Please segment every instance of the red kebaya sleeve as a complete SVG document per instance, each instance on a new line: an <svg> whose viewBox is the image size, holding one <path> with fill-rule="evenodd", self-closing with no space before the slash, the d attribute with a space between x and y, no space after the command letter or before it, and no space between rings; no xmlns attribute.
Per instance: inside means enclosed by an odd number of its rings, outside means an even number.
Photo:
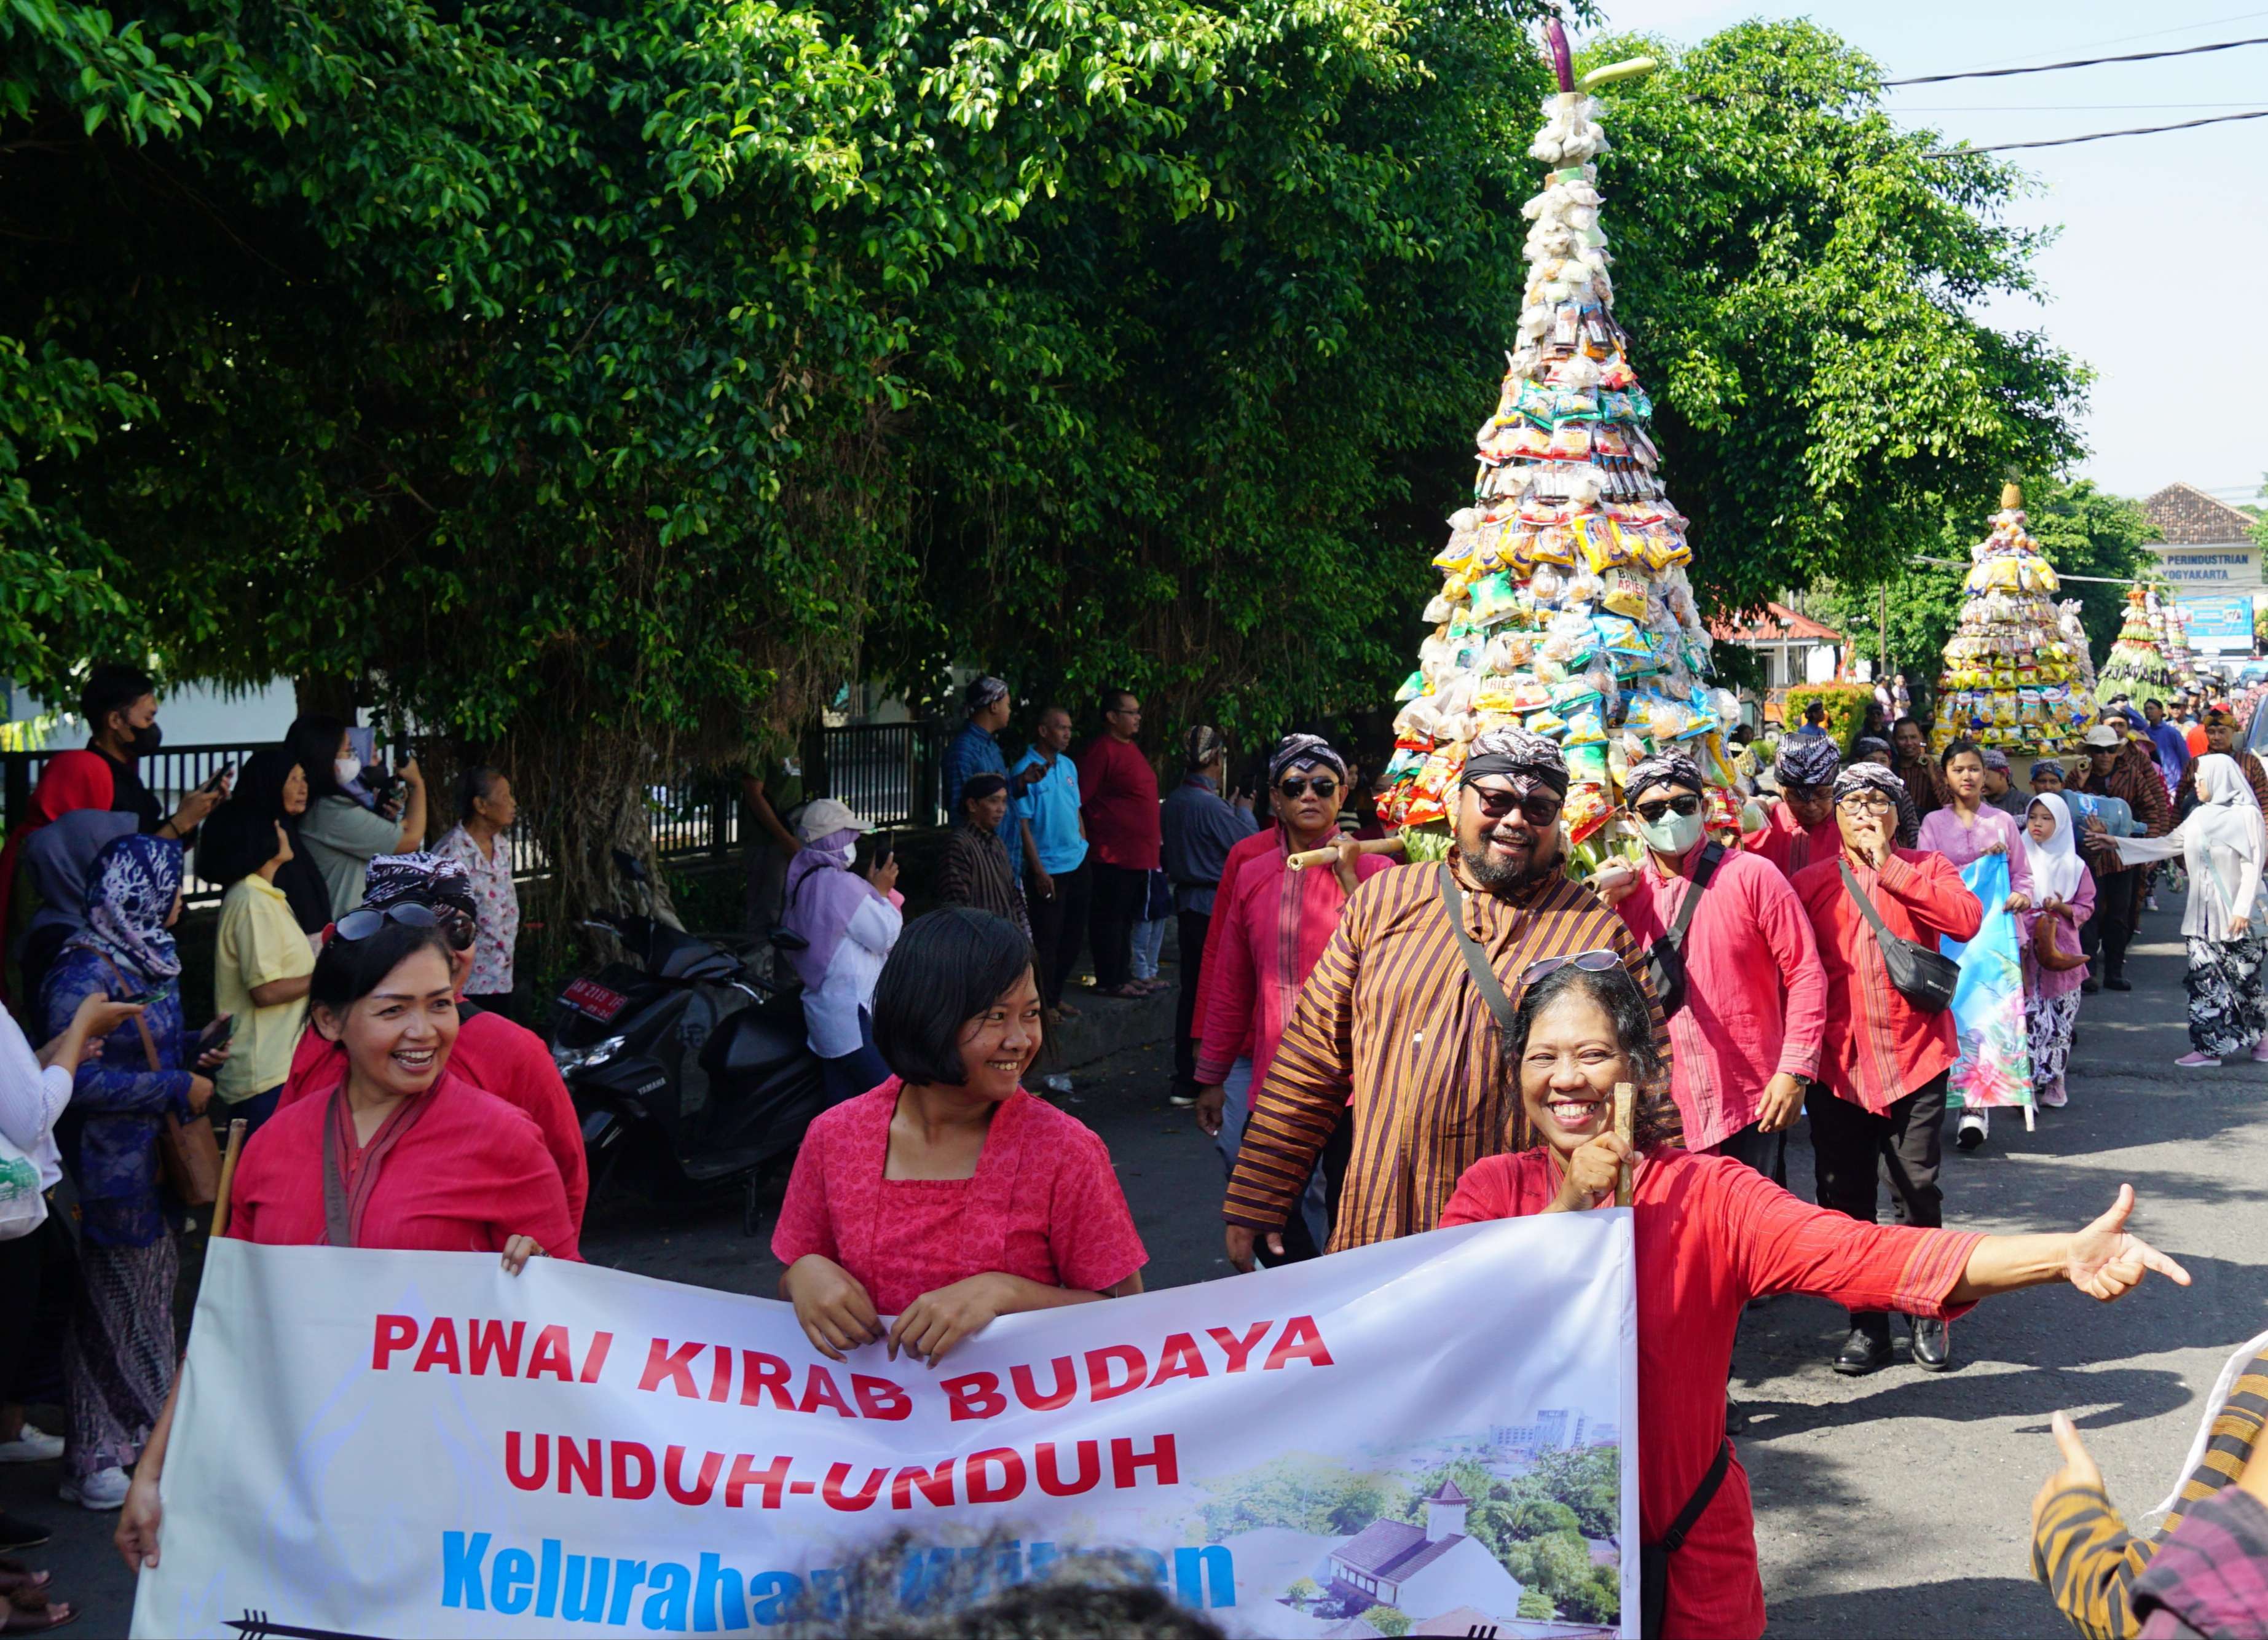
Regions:
<svg viewBox="0 0 2268 1640"><path fill-rule="evenodd" d="M1876 873L1881 892L1896 897L1919 928L1963 943L1974 938L1982 925L1982 907L1945 857L1933 854L1916 857L1894 850Z"/></svg>
<svg viewBox="0 0 2268 1640"><path fill-rule="evenodd" d="M531 1124L524 1141L500 1167L489 1195L493 1203L493 1223L499 1238L497 1250L512 1235L528 1235L551 1256L581 1262L578 1227L569 1214L563 1185L556 1167Z"/></svg>
<svg viewBox="0 0 2268 1640"><path fill-rule="evenodd" d="M1818 1072L1825 1030L1828 984L1811 919L1787 878L1778 873L1748 872L1752 883L1754 916L1778 967L1784 992L1782 1041L1776 1069L1780 1073L1811 1080Z"/></svg>
<svg viewBox="0 0 2268 1640"><path fill-rule="evenodd" d="M1437 1223L1436 1228L1491 1221L1513 1216L1514 1203L1510 1187L1513 1158L1501 1155L1485 1158L1468 1168L1461 1176Z"/></svg>
<svg viewBox="0 0 2268 1640"><path fill-rule="evenodd" d="M792 1265L800 1258L815 1254L838 1262L841 1256L828 1210L828 1124L815 1122L806 1134L795 1159L771 1243L772 1254L784 1265Z"/></svg>
<svg viewBox="0 0 2268 1640"><path fill-rule="evenodd" d="M1138 1272L1147 1261L1147 1254L1138 1234L1104 1142L1084 1126L1076 1126L1060 1145L1045 1231L1062 1286L1073 1291L1104 1291Z"/></svg>
<svg viewBox="0 0 2268 1640"><path fill-rule="evenodd" d="M1964 1272L1982 1233L1868 1224L1801 1201L1747 1166L1728 1158L1694 1157L1688 1164L1708 1202L1707 1219L1751 1297L1793 1291L1827 1298L1854 1311L1899 1310L1918 1316L1951 1318L1972 1306L1948 1305L1948 1297Z"/></svg>
<svg viewBox="0 0 2268 1640"><path fill-rule="evenodd" d="M1203 985L1208 995L1195 1072L1201 1086L1221 1083L1252 1036L1256 998L1256 974L1251 955L1247 906L1248 899L1237 890L1237 879L1223 883L1216 900L1216 915L1208 931Z"/></svg>

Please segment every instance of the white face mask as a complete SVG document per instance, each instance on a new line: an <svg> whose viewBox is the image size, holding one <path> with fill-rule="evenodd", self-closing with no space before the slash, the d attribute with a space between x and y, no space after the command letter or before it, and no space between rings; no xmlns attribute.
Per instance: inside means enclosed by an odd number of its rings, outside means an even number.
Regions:
<svg viewBox="0 0 2268 1640"><path fill-rule="evenodd" d="M334 766L335 777L338 784L342 786L352 783L358 776L364 767L357 758L349 756L335 760Z"/></svg>

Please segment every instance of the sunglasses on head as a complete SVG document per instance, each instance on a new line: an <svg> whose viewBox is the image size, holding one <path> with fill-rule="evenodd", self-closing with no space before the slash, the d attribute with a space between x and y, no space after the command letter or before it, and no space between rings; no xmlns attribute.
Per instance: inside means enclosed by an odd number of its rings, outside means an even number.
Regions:
<svg viewBox="0 0 2268 1640"><path fill-rule="evenodd" d="M1620 965L1623 960L1616 952L1605 949L1593 949L1579 952L1540 959L1523 971L1521 982L1523 988L1563 967L1572 967L1587 972L1604 972Z"/></svg>
<svg viewBox="0 0 2268 1640"><path fill-rule="evenodd" d="M1288 776L1278 783L1277 790L1288 798L1298 798L1312 790L1317 797L1326 799L1335 796L1340 789L1338 781L1333 776L1319 776L1311 777Z"/></svg>
<svg viewBox="0 0 2268 1640"><path fill-rule="evenodd" d="M1539 827L1550 825L1557 820L1565 805L1562 799L1546 789L1532 790L1524 794L1499 789L1475 786L1469 788L1477 800L1484 817L1492 821L1504 820L1516 806L1529 823Z"/></svg>
<svg viewBox="0 0 2268 1640"><path fill-rule="evenodd" d="M1636 805L1634 811L1640 819L1649 824L1658 823L1668 814L1673 813L1681 817L1691 817L1701 813L1702 802L1698 797L1687 793L1666 799L1645 801Z"/></svg>
<svg viewBox="0 0 2268 1640"><path fill-rule="evenodd" d="M411 901L379 909L360 908L339 919L333 928L335 938L353 943L375 935L388 922L413 928L438 929L453 949L460 951L471 948L475 934L474 920L458 908L446 907L438 910Z"/></svg>

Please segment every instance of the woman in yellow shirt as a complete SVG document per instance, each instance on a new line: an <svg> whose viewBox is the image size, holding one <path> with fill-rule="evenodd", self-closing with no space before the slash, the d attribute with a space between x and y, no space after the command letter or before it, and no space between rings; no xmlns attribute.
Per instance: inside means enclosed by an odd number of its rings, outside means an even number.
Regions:
<svg viewBox="0 0 2268 1640"><path fill-rule="evenodd" d="M218 924L215 967L215 1011L234 1019L231 1055L216 1077L216 1091L232 1115L243 1117L254 1131L274 1112L306 1017L315 951L292 913L287 894L274 883L277 871L291 858L291 845L280 821L244 805L225 805L207 822L198 851L198 875L227 885Z"/></svg>

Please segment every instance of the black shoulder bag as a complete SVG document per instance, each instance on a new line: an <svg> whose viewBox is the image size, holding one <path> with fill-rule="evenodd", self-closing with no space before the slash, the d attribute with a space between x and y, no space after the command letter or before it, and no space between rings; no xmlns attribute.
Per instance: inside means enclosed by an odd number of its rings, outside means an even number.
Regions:
<svg viewBox="0 0 2268 1640"><path fill-rule="evenodd" d="M1730 1439L1722 1439L1715 1459L1662 1540L1640 1547L1641 1634L1645 1640L1662 1640L1666 1608L1667 1580L1670 1555L1679 1549L1719 1490L1727 1473L1733 1454Z"/></svg>
<svg viewBox="0 0 2268 1640"><path fill-rule="evenodd" d="M1689 891L1681 906L1673 928L1648 949L1647 959L1653 988L1665 1019L1675 1013L1685 1003L1686 973L1682 952L1687 931L1700 899L1727 851L1723 845L1712 842L1705 846Z"/></svg>
<svg viewBox="0 0 2268 1640"><path fill-rule="evenodd" d="M1514 1022L1514 1007L1481 946L1464 928L1462 919L1462 894L1449 864L1445 859L1438 866L1440 894L1474 984L1503 1032L1509 1035Z"/></svg>
<svg viewBox="0 0 2268 1640"><path fill-rule="evenodd" d="M1890 933L1866 894L1861 891L1846 859L1837 863L1846 889L1858 903L1877 938L1890 983L1900 995L1917 1008L1932 1013L1944 1011L1953 1002L1960 977L1959 965L1935 949Z"/></svg>

